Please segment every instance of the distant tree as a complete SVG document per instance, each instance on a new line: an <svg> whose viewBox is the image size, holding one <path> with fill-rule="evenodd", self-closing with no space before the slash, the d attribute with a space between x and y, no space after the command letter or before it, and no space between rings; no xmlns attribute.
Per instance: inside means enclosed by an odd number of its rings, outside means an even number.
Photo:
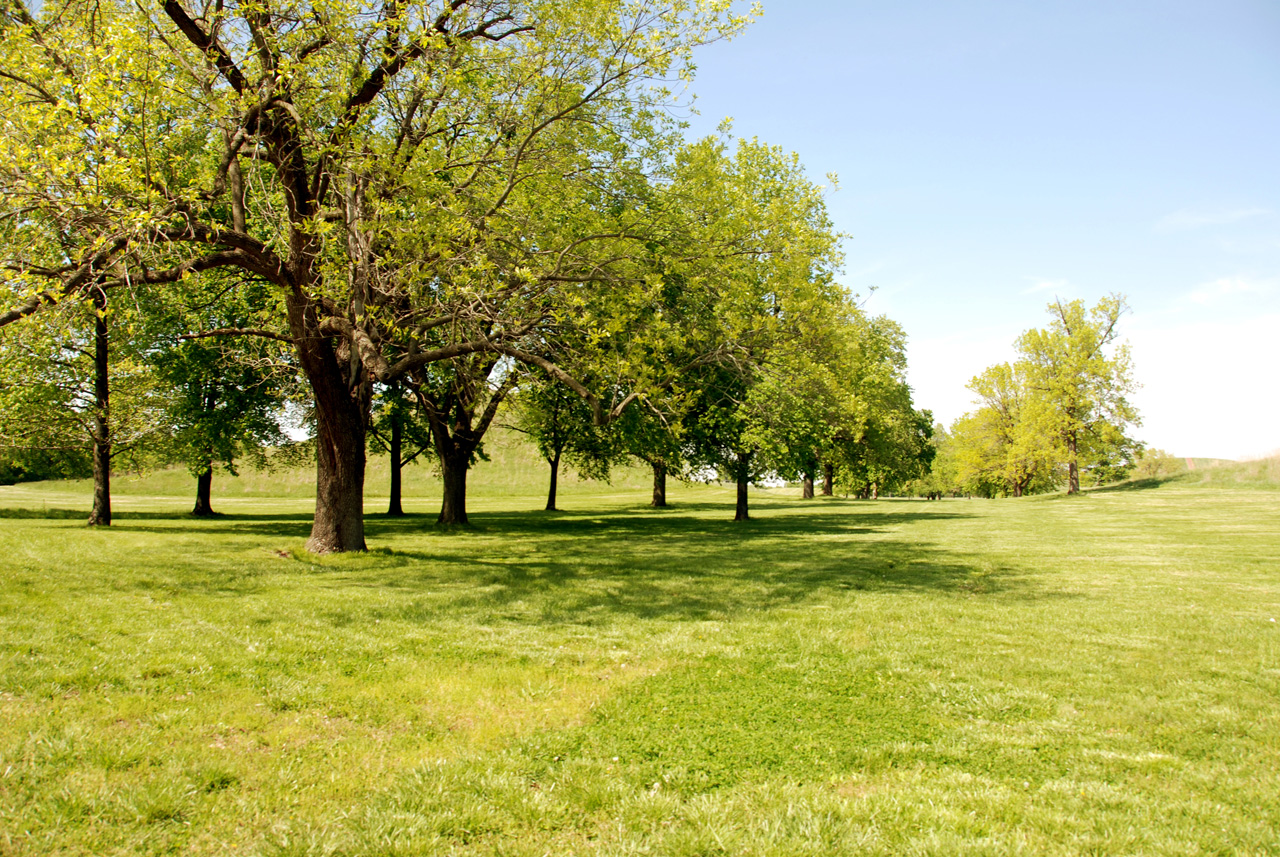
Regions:
<svg viewBox="0 0 1280 857"><path fill-rule="evenodd" d="M952 432L960 481L983 495L1007 494L1017 498L1028 492L1051 489L1057 481L1057 462L1061 460L1061 449L1046 401L1029 386L1023 365L1003 363L988 368L969 382L969 388L977 397L978 410L957 421Z"/></svg>
<svg viewBox="0 0 1280 857"><path fill-rule="evenodd" d="M540 373L532 373L521 381L511 401L514 420L511 427L528 435L550 468L546 511L556 511L558 480L562 460L568 461L585 478L603 479L608 477L611 467L622 455L611 427L607 428L596 425L590 405L566 386Z"/></svg>
<svg viewBox="0 0 1280 857"><path fill-rule="evenodd" d="M1067 469L1068 495L1080 492L1080 462L1083 454L1123 465L1134 445L1125 433L1128 426L1141 424L1138 414L1128 397L1136 389L1128 344L1117 344L1119 319L1129 309L1121 295L1111 295L1100 300L1094 308L1087 310L1083 301L1056 301L1047 306L1052 319L1048 328L1027 330L1017 341L1021 370L1025 372L1028 385L1046 409L1049 430L1061 445Z"/></svg>
<svg viewBox="0 0 1280 857"><path fill-rule="evenodd" d="M185 300L177 301L172 293L157 291L140 303L140 340L166 394L164 417L169 455L186 464L196 482L196 501L192 513L197 516L212 516L212 481L217 465L235 476L237 459L248 457L261 461L264 447L282 445L287 439L280 426L286 401L303 393L296 368L285 342L263 337L188 336L185 332L251 328L260 322L261 313L254 308L269 300L270 290L263 283L217 271L190 277Z"/></svg>
<svg viewBox="0 0 1280 857"><path fill-rule="evenodd" d="M402 494L403 469L433 447L429 428L423 419L414 398L406 392L403 381L393 381L379 386L374 393L369 430L370 443L376 448L387 453L389 461L389 499L387 515L403 517Z"/></svg>
<svg viewBox="0 0 1280 857"><path fill-rule="evenodd" d="M235 476L237 458L259 456L264 447L280 444L286 439L280 425L285 396L281 373L268 344L246 339L214 340L183 340L159 351L152 359L159 379L170 387L165 412L172 448L196 479L196 499L192 515L213 516L211 498L214 469L219 465Z"/></svg>

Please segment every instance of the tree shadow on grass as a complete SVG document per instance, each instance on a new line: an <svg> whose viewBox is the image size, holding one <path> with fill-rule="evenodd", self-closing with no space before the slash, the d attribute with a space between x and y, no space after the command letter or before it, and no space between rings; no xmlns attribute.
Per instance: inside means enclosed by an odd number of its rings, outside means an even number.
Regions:
<svg viewBox="0 0 1280 857"><path fill-rule="evenodd" d="M1199 474L1185 472L1167 476L1151 477L1130 480L1094 489L1090 489L1089 493L1103 494L1157 489L1170 484L1191 483L1203 481Z"/></svg>
<svg viewBox="0 0 1280 857"><path fill-rule="evenodd" d="M712 619L851 596L859 592L943 592L959 597L1039 598L1054 595L1039 588L1021 569L938 547L928 524L973 517L970 512L933 504L881 501L873 504L842 500L807 503L763 499L753 503L753 519L734 523L724 502L691 502L660 510L641 505L594 510L476 512L472 527L447 529L435 526L435 514L366 515L368 554L294 557L278 549L282 542L305 539L312 517L305 513L234 513L207 520L169 513L127 513L117 525L120 530L167 534L235 534L275 554L279 572L303 574L321 588L378 588L394 597L378 616L424 624L460 611L481 621L597 626L619 615L669 620ZM163 558L169 569L144 585L234 598L278 572L254 559L252 569L217 568Z"/></svg>
<svg viewBox="0 0 1280 857"><path fill-rule="evenodd" d="M468 609L489 612L494 620L542 623L597 624L618 613L644 618L710 619L810 602L842 593L940 590L961 597L997 595L1025 598L1042 596L1021 570L950 552L927 540L910 538L911 525L970 516L942 510L880 507L862 512L855 503L800 509L794 504L756 504L764 515L739 524L709 515L724 512L722 504L683 505L678 512L640 507L605 512L487 513L476 528L449 534L434 552L398 548L390 528L380 534L392 543L375 567L334 570L342 585L381 587L408 594L468 583L466 589L432 605L417 599L397 609L400 617L427 621L438 610ZM494 535L512 537L505 550L492 544Z"/></svg>

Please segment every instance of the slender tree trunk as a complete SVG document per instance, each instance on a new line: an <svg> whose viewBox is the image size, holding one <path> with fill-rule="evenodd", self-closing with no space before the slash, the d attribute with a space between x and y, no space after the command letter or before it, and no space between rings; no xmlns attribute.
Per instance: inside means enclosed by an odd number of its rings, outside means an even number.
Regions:
<svg viewBox="0 0 1280 857"><path fill-rule="evenodd" d="M201 517L205 517L214 515L211 505L211 487L213 472L212 461L205 463L204 468L197 477L197 495L192 514Z"/></svg>
<svg viewBox="0 0 1280 857"><path fill-rule="evenodd" d="M1078 440L1074 433L1067 438L1068 463L1068 495L1080 493L1077 446Z"/></svg>
<svg viewBox="0 0 1280 857"><path fill-rule="evenodd" d="M393 407L391 417L390 462L390 495L387 515L392 516L403 516L402 499L403 439L403 419L397 407Z"/></svg>
<svg viewBox="0 0 1280 857"><path fill-rule="evenodd" d="M878 500L879 493L879 489L878 482L873 482L870 487L870 499L874 500Z"/></svg>
<svg viewBox="0 0 1280 857"><path fill-rule="evenodd" d="M823 483L821 492L823 496L832 496L834 483L834 465L830 463L823 463Z"/></svg>
<svg viewBox="0 0 1280 857"><path fill-rule="evenodd" d="M814 477L812 471L806 471L802 477L802 499L814 499Z"/></svg>
<svg viewBox="0 0 1280 857"><path fill-rule="evenodd" d="M739 453L737 459L736 475L737 489L737 497L734 521L744 521L749 519L748 508L748 496L750 461L751 453Z"/></svg>
<svg viewBox="0 0 1280 857"><path fill-rule="evenodd" d="M109 347L106 317L106 295L99 287L92 292L92 302L95 313L94 330L94 379L95 399L92 454L94 482L93 505L88 522L88 526L110 526L112 519L110 489L110 479L112 448L110 422Z"/></svg>
<svg viewBox="0 0 1280 857"><path fill-rule="evenodd" d="M466 482L469 464L469 454L465 452L453 451L440 454L443 487L441 510L436 523L451 525L464 525L469 523L466 511Z"/></svg>
<svg viewBox="0 0 1280 857"><path fill-rule="evenodd" d="M558 450L549 461L550 469L550 478L549 483L548 496L545 508L546 511L556 511L556 502L558 479L558 471L561 458L561 454Z"/></svg>
<svg viewBox="0 0 1280 857"><path fill-rule="evenodd" d="M667 469L665 463L660 461L655 461L651 463L653 475L653 489L651 506L655 508L667 508L666 491L666 485Z"/></svg>

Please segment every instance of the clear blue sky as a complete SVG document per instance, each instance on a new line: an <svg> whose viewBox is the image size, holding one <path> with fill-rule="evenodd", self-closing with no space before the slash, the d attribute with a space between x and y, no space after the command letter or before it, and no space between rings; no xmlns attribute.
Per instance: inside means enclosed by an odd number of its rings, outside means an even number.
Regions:
<svg viewBox="0 0 1280 857"><path fill-rule="evenodd" d="M884 2L880 0L767 0L764 15L740 38L699 50L691 134L711 133L723 118L732 116L737 136L756 137L798 152L814 179L835 171L841 187L828 201L838 228L847 233L845 285L869 298L867 309L897 319L906 328L915 400L948 424L971 406L965 383L989 364L1012 358L1012 342L1022 330L1047 324L1046 302L1123 292L1134 309L1123 325L1143 388L1136 398L1145 418L1138 437L1177 455L1240 458L1280 449L1280 3L1275 0L1219 0L1200 2Z"/></svg>

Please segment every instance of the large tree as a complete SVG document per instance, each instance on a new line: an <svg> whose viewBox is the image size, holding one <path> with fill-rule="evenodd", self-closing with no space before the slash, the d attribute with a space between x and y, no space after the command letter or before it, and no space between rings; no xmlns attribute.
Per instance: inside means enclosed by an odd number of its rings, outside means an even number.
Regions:
<svg viewBox="0 0 1280 857"><path fill-rule="evenodd" d="M1118 342L1118 322L1128 308L1122 295L1112 295L1101 299L1093 308L1087 308L1082 300L1066 302L1057 300L1047 306L1052 319L1048 328L1027 330L1017 341L1021 370L1044 411L1049 431L1061 445L1067 469L1068 494L1079 493L1081 454L1087 449L1097 454L1105 454L1105 450L1133 446L1125 433L1127 426L1140 424L1139 416L1128 398L1136 388L1128 345Z"/></svg>
<svg viewBox="0 0 1280 857"><path fill-rule="evenodd" d="M365 432L374 381L392 382L444 360L480 353L530 361L569 384L574 380L538 329L549 321L561 326L611 305L603 293L636 281L611 275L614 259L628 256L647 215L572 205L592 188L605 196L629 145L649 159L665 141L661 111L670 95L648 81L686 72L690 47L735 31L746 19L730 14L728 0L700 0L674 8L645 0L587 0L571 3L507 0L299 4L165 0L159 12L119 0L43 2L36 11L10 0L0 23L0 198L11 310L0 312L0 326L67 299L146 283L179 288L195 272L232 267L273 285L280 299L265 307L257 326L221 333L259 335L290 343L312 392L317 429L317 501L309 548L318 552L363 549ZM571 227L530 234L523 219L538 204L541 231L551 186L570 201L563 212ZM572 385L603 419L612 412L581 382Z"/></svg>

